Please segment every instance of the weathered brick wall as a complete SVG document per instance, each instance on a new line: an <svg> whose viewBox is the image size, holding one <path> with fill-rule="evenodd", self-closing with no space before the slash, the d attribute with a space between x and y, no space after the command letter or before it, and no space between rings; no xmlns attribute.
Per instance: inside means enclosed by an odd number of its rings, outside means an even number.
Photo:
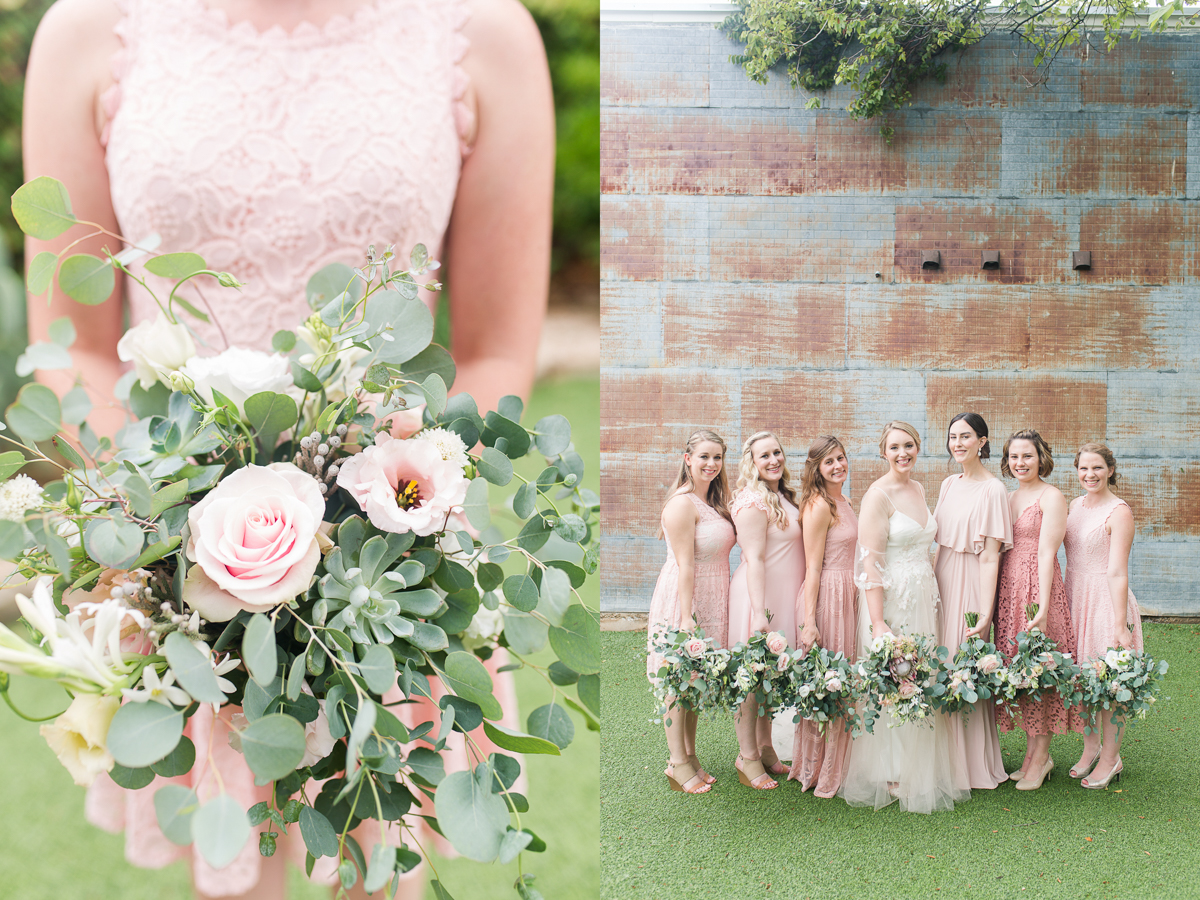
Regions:
<svg viewBox="0 0 1200 900"><path fill-rule="evenodd" d="M842 436L852 457L852 499L884 470L876 449L881 423L896 416L916 424L926 439L921 475L932 505L942 476L953 470L942 437L952 413L971 408L985 415L998 446L1017 427L1036 426L1056 450L1054 481L1070 498L1081 493L1069 464L1079 443L1102 437L1114 450L1138 527L1130 580L1147 613L1200 615L1200 463L1195 452L1200 431L1200 35L1195 32L1123 42L1112 54L1059 60L1047 87L1033 87L1030 52L1000 36L950 58L947 82L920 88L911 109L888 118L896 133L889 147L871 124L848 118L844 90L822 95L822 110L804 110L808 95L779 79L757 86L727 59L738 48L708 24L608 23L602 31L602 452L605 610L645 610L666 548L655 537L661 504L687 434L696 426L712 426L729 440L735 464L743 437L762 427L779 432L796 473L812 438L827 431ZM1092 270L1073 271L1070 251L1091 250ZM920 269L923 249L941 250L941 270ZM1000 250L1000 270L981 270L980 250Z"/></svg>

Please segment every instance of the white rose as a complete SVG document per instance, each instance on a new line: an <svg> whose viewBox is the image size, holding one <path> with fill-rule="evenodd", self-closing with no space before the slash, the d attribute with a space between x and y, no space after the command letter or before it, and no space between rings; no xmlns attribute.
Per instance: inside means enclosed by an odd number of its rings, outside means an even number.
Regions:
<svg viewBox="0 0 1200 900"><path fill-rule="evenodd" d="M1104 659L1109 668L1117 668L1120 661L1118 651L1111 649L1106 652Z"/></svg>
<svg viewBox="0 0 1200 900"><path fill-rule="evenodd" d="M167 375L181 368L196 355L195 345L185 326L168 322L160 310L153 321L144 321L127 331L117 344L117 352L120 360L133 363L141 387L148 390L157 381L167 382Z"/></svg>
<svg viewBox="0 0 1200 900"><path fill-rule="evenodd" d="M42 725L39 731L79 786L90 786L99 774L113 769L114 761L105 744L110 724L120 706L120 701L117 697L80 693L65 712L52 723Z"/></svg>
<svg viewBox="0 0 1200 900"><path fill-rule="evenodd" d="M233 347L214 357L195 357L182 367L181 372L194 382L196 392L209 403L213 403L214 388L237 405L239 411L243 411L246 398L263 391L287 393L294 387L288 360L278 353L270 354L238 347Z"/></svg>

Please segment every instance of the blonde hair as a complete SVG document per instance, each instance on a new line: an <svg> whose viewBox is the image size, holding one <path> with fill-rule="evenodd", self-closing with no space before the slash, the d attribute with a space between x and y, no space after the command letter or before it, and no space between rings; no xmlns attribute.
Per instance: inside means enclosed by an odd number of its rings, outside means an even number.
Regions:
<svg viewBox="0 0 1200 900"><path fill-rule="evenodd" d="M1102 442L1088 442L1080 447L1074 459L1074 467L1078 470L1080 458L1084 453L1092 453L1101 456L1105 463L1112 471L1107 480L1109 486L1117 486L1117 475L1115 458L1111 450Z"/></svg>
<svg viewBox="0 0 1200 900"><path fill-rule="evenodd" d="M726 462L723 458L721 470L709 485L706 501L710 506L732 524L732 517L729 511L729 487L726 473L727 469ZM716 433L707 429L698 429L689 436L684 449L685 456L692 453L699 444L706 442L715 443L721 447L723 457L728 453L726 442ZM674 484L667 495L666 503L679 493L695 493L695 484L686 458L684 458Z"/></svg>
<svg viewBox="0 0 1200 900"><path fill-rule="evenodd" d="M768 508L768 524L776 524L782 531L788 528L788 516L779 499L779 494L785 496L793 505L797 505L796 491L790 485L791 476L784 456L779 484L778 493L769 489L759 476L753 457L752 448L756 442L769 438L775 440L782 450L782 445L775 434L769 431L759 431L750 436L744 443L737 487L738 491L746 489L755 492Z"/></svg>
<svg viewBox="0 0 1200 900"><path fill-rule="evenodd" d="M837 503L829 494L825 479L821 472L821 463L837 447L845 456L846 452L841 440L831 435L824 435L817 438L810 447L805 462L805 467L802 479L801 493L799 506L802 511L806 509L810 500L819 495L829 506L835 523L838 519Z"/></svg>
<svg viewBox="0 0 1200 900"><path fill-rule="evenodd" d="M892 420L883 427L879 443L879 453L881 458L886 458L885 453L885 448L888 436L891 431L899 430L909 435L915 441L918 452L921 446L921 441L920 436L915 427L908 423L897 420Z"/></svg>

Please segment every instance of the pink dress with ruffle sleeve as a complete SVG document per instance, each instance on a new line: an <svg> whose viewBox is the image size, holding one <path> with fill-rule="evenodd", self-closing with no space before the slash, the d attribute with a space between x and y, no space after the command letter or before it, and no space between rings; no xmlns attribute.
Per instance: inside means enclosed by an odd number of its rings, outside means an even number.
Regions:
<svg viewBox="0 0 1200 900"><path fill-rule="evenodd" d="M156 233L162 240L155 252L197 251L211 269L230 272L246 285L240 291L188 285L183 296L214 319L211 325L189 319L200 337L200 355L216 354L231 344L270 352L274 332L294 328L311 314L304 290L310 275L331 262L361 266L367 246L394 244L402 260L419 241L437 258L453 205L471 116L462 100L469 81L460 64L469 47L461 28L467 17L466 0L367 0L350 18L336 16L320 27L304 22L289 33L276 26L260 33L248 22L233 23L202 0L117 0L123 15L115 29L123 48L113 61L114 84L101 99L109 121L102 135L114 208L123 234L139 242ZM214 871L190 848L169 843L158 828L152 798L162 779L138 791L125 791L103 777L88 792L89 821L109 830L126 832L126 858L136 865L156 868L190 855L198 888L213 896L244 893L258 884L260 860L255 834L230 866ZM228 742L228 706L215 722L206 707L193 716L188 729L201 758L209 751L226 790L246 808L267 796ZM155 317L157 306L144 289L126 278L132 324ZM493 676L507 727L520 728L511 675ZM212 769L199 767L189 776L175 780L196 786L202 799L216 792ZM414 722L437 718L437 708L428 703L405 707ZM447 768L465 768L467 755L461 746ZM486 754L495 748L479 729L472 736ZM502 650L487 663L493 672L507 661ZM304 845L296 839L289 850L302 864ZM132 269L159 288L155 278L135 263Z"/></svg>

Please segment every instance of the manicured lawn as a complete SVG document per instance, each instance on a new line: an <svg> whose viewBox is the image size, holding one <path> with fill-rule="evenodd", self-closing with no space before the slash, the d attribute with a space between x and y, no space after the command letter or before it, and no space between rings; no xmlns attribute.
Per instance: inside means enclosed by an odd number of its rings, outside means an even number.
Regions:
<svg viewBox="0 0 1200 900"><path fill-rule="evenodd" d="M1017 792L1012 781L992 791L979 791L952 812L927 816L903 813L894 805L878 812L850 808L840 799L820 800L800 791L797 782L784 782L774 791L756 792L739 784L732 764L737 751L731 719L701 720L698 756L719 781L708 795L688 796L670 790L662 773L667 751L661 726L651 724L652 704L645 677L644 632L602 634L605 729L601 743L601 898L638 898L817 898L821 900L943 896L957 898L1192 898L1200 896L1200 802L1196 773L1200 760L1200 626L1146 624L1146 649L1171 662L1162 698L1148 719L1128 731L1123 749L1127 777L1107 791L1085 791L1065 773L1080 755L1082 736L1055 737L1051 750L1057 770L1039 792ZM1024 753L1024 734L1000 736L1007 769L1016 769Z"/></svg>
<svg viewBox="0 0 1200 900"><path fill-rule="evenodd" d="M123 860L123 836L107 834L88 824L83 817L84 790L76 787L31 723L23 722L0 704L0 898L16 900L183 900L192 897L187 870L181 863L156 871L135 868ZM525 871L537 875L536 885L549 900L584 900L596 897L599 878L597 806L599 735L586 730L582 717L571 711L576 737L561 757L527 757L531 811L521 819L547 842L549 846L544 854L525 854ZM584 485L598 491L598 381L592 377L539 384L524 421L531 423L553 411L567 414L575 427L575 442L588 467ZM516 897L517 864L484 866L466 860L436 861L441 880L456 899ZM67 696L53 684L18 678L12 692L29 712L50 714L65 708ZM550 689L537 673L517 672L519 704L525 713L549 701ZM330 897L328 890L310 885L296 872L290 897L307 900ZM598 588L593 580L585 588L586 603L598 605Z"/></svg>

